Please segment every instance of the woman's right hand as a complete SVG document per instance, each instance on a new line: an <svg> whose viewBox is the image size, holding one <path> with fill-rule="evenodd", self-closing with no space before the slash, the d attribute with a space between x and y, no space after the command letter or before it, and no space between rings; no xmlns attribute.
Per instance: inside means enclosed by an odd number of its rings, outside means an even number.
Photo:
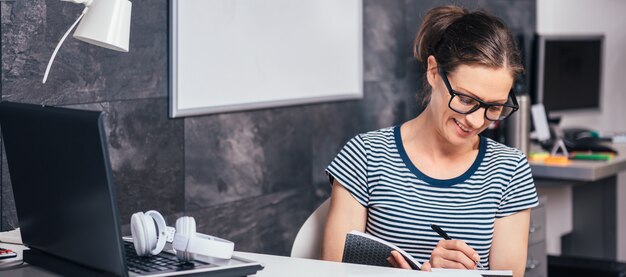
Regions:
<svg viewBox="0 0 626 277"><path fill-rule="evenodd" d="M470 269L476 269L476 262L480 262L480 258L477 252L469 246L464 241L458 240L440 240L434 250L432 251L430 259L430 266L434 268Z"/></svg>

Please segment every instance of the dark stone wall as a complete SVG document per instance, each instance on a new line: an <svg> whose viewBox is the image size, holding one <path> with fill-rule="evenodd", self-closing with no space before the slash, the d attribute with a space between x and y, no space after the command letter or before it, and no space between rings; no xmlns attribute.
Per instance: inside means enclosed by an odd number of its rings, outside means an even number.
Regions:
<svg viewBox="0 0 626 277"><path fill-rule="evenodd" d="M63 106L104 111L112 167L122 222L127 223L133 212L154 209L161 211L172 225L176 217L184 214L196 217L199 231L233 240L238 250L287 255L298 229L314 208L329 196L330 188L323 170L346 141L357 133L401 123L417 115L421 111L415 96L421 86L421 68L411 57L411 43L422 17L429 8L450 1L396 0L364 0L364 100L348 101L172 119L168 118L167 0L133 0L130 53L121 53L97 47L69 38L60 50L46 85L41 82L47 62L57 42L82 10L81 6L56 0L17 0L0 3L2 71L1 88L2 100ZM502 17L514 31L530 37L535 29L535 0L494 0L472 1L452 1L470 8L484 8ZM2 147L1 172L1 230L7 230L18 226L6 158Z"/></svg>

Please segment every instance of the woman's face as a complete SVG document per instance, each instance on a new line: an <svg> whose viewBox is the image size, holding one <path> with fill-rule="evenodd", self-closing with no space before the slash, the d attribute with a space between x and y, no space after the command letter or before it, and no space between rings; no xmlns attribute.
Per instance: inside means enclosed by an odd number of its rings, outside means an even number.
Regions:
<svg viewBox="0 0 626 277"><path fill-rule="evenodd" d="M450 109L448 105L450 101L451 96L441 77L436 70L429 70L428 80L432 88L432 92L430 105L437 125L437 132L450 143L456 145L460 145L475 142L475 136L485 130L492 121L485 118L485 109L481 108L469 114L460 114ZM453 72L446 73L452 89L457 92L472 96L481 100L486 103L506 103L514 79L506 68L499 68L495 69L477 65L460 65Z"/></svg>

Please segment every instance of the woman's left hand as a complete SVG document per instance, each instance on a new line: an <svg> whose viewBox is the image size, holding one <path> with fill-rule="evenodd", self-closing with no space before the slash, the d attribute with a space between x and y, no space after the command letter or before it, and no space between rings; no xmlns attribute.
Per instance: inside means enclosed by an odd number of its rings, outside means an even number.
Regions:
<svg viewBox="0 0 626 277"><path fill-rule="evenodd" d="M387 260L393 267L405 269L412 269L408 262L405 259L398 251L393 250L391 253L390 257L387 258ZM420 268L421 271L431 271L431 267L429 262L424 262Z"/></svg>

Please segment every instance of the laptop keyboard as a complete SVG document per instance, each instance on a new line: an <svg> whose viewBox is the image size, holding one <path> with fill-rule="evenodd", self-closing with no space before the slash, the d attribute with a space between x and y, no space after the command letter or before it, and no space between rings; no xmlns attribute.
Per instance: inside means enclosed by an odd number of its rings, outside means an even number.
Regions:
<svg viewBox="0 0 626 277"><path fill-rule="evenodd" d="M129 271L139 274L157 273L158 272L188 270L200 266L208 265L209 264L201 261L196 261L182 262L178 260L176 256L170 253L161 253L158 255L141 257L137 255L132 242L124 241L124 245L127 265Z"/></svg>

